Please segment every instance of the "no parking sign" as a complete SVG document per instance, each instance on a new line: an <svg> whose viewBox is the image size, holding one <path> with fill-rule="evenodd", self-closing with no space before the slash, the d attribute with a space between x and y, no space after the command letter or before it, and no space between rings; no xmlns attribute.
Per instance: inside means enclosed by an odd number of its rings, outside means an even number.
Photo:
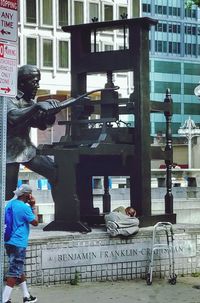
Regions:
<svg viewBox="0 0 200 303"><path fill-rule="evenodd" d="M16 96L17 92L17 45L4 43L0 43L0 95L3 96Z"/></svg>
<svg viewBox="0 0 200 303"><path fill-rule="evenodd" d="M17 43L18 21L18 0L0 0L0 96L16 96L17 92Z"/></svg>

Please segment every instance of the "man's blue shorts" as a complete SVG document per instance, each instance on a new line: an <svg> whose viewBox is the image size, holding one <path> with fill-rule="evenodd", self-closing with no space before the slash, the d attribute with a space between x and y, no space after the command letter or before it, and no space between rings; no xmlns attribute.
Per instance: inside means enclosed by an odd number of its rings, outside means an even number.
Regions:
<svg viewBox="0 0 200 303"><path fill-rule="evenodd" d="M6 275L6 277L12 277L21 278L24 272L24 265L26 254L26 248L19 247L13 246L15 245L6 244L5 247L7 255L9 259L9 266L8 271Z"/></svg>

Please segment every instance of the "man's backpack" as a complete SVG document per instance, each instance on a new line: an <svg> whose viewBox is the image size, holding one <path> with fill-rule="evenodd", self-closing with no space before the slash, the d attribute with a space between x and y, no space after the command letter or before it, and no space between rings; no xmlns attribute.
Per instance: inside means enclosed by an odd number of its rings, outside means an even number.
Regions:
<svg viewBox="0 0 200 303"><path fill-rule="evenodd" d="M12 234L13 228L13 212L12 205L9 206L11 207L8 207L5 211L5 225L4 236L4 240L5 242L10 240Z"/></svg>

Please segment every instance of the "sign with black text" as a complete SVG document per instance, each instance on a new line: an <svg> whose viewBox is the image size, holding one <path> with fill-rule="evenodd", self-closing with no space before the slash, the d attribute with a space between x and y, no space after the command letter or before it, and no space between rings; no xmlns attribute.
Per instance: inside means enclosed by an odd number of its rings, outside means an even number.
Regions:
<svg viewBox="0 0 200 303"><path fill-rule="evenodd" d="M4 40L12 42L16 42L17 41L18 17L18 0L9 0L11 1L4 0L0 0L0 41Z"/></svg>
<svg viewBox="0 0 200 303"><path fill-rule="evenodd" d="M0 96L5 96L9 97L12 96L16 96L17 92L17 43L18 21L18 0L0 0Z"/></svg>

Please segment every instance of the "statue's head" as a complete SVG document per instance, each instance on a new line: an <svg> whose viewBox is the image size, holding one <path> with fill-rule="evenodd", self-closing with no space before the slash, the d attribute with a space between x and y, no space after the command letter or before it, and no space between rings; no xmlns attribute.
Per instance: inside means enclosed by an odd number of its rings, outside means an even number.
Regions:
<svg viewBox="0 0 200 303"><path fill-rule="evenodd" d="M18 70L18 89L24 93L24 94L23 98L27 101L28 101L35 98L37 91L39 87L39 82L41 78L40 71L37 67L30 65L23 65L25 66L21 66Z"/></svg>

